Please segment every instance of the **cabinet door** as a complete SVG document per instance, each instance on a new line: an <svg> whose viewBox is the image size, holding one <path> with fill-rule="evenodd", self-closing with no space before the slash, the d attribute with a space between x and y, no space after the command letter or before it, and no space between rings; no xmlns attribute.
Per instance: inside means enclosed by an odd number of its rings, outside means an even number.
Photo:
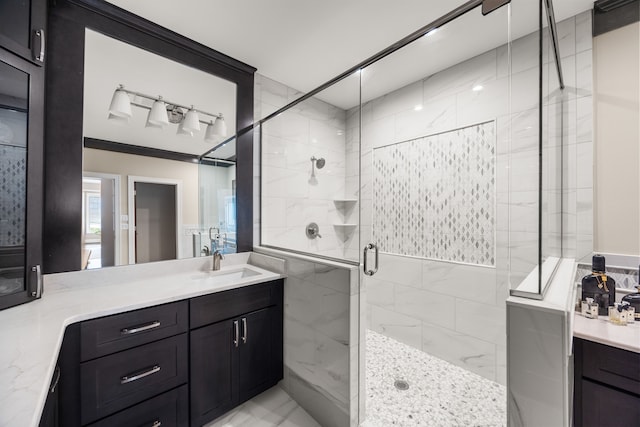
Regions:
<svg viewBox="0 0 640 427"><path fill-rule="evenodd" d="M41 249L43 193L43 128L44 70L0 48L0 309L27 302L38 296L38 271L42 257ZM4 18L0 18L0 29L2 24Z"/></svg>
<svg viewBox="0 0 640 427"><path fill-rule="evenodd" d="M10 0L8 1L0 1L0 46L24 58L37 64L44 63L44 55L40 56L44 49L44 42L46 18L46 0Z"/></svg>
<svg viewBox="0 0 640 427"><path fill-rule="evenodd" d="M60 370L59 366L56 366L53 379L48 391L47 397L40 421L39 427L59 427L59 418L58 411L59 401L58 382L60 378Z"/></svg>
<svg viewBox="0 0 640 427"><path fill-rule="evenodd" d="M240 401L244 401L249 399L272 386L279 380L280 376L282 361L278 356L281 352L282 342L278 337L282 328L277 315L280 311L275 307L265 309L254 312L241 317L241 334L239 353L239 360Z"/></svg>
<svg viewBox="0 0 640 427"><path fill-rule="evenodd" d="M234 407L238 403L237 350L235 342L237 339L237 320L227 320L191 331L190 358L191 421L193 426L198 426L216 418Z"/></svg>
<svg viewBox="0 0 640 427"><path fill-rule="evenodd" d="M640 426L640 397L613 389L588 380L582 380L582 400L581 404L582 412L582 427L592 427Z"/></svg>

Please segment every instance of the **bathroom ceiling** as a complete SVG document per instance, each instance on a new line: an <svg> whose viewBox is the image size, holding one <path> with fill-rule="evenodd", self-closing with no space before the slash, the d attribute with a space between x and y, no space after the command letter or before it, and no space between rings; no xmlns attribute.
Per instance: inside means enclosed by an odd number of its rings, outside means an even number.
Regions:
<svg viewBox="0 0 640 427"><path fill-rule="evenodd" d="M169 0L110 0L110 2L257 68L259 73L303 92L311 90L465 2L458 0L405 0L398 2L375 0L325 0L316 2L296 0L249 1L245 0L185 0L179 3ZM469 23L456 41L452 40L450 50L444 47L430 59L430 70L444 69L457 59L453 53L465 48L465 59L470 57L468 52L481 53L506 41L506 34L501 29L490 26L485 20L479 19ZM537 20L537 0L514 0L513 5L523 11L513 15L512 27L515 38L533 31ZM557 22L591 8L593 4L592 0L556 0L554 4ZM346 108L351 101L336 95L333 103ZM391 82L385 93L398 88L397 81ZM412 67L415 63L407 62L402 68Z"/></svg>

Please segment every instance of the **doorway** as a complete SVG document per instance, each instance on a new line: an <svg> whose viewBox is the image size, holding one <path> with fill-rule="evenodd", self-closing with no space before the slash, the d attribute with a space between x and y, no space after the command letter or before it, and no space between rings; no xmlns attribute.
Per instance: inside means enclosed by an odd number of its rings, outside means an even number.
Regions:
<svg viewBox="0 0 640 427"><path fill-rule="evenodd" d="M181 222L181 194L179 181L154 178L133 177L129 176L129 229L129 264L170 260L179 258L179 230Z"/></svg>
<svg viewBox="0 0 640 427"><path fill-rule="evenodd" d="M82 251L82 269L92 269L118 265L119 261L120 238L118 231L118 221L120 209L120 179L118 175L84 172L83 177L82 197L83 203L82 240L83 244Z"/></svg>

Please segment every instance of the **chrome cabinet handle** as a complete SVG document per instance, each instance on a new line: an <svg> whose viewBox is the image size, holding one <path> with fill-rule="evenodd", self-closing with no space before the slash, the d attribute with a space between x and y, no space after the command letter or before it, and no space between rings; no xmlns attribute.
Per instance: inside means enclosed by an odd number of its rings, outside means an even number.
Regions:
<svg viewBox="0 0 640 427"><path fill-rule="evenodd" d="M150 330L158 327L162 324L161 323L160 321L153 321L149 323L132 327L126 328L121 329L121 335L129 335Z"/></svg>
<svg viewBox="0 0 640 427"><path fill-rule="evenodd" d="M364 248L363 255L364 262L363 260L363 266L364 274L370 276L374 275L378 271L379 261L379 251L377 245L372 243L368 243ZM368 269L368 251L375 248L375 265L373 270Z"/></svg>
<svg viewBox="0 0 640 427"><path fill-rule="evenodd" d="M237 320L233 322L234 326L234 338L233 342L236 348L238 347L239 343L239 323Z"/></svg>
<svg viewBox="0 0 640 427"><path fill-rule="evenodd" d="M242 339L243 344L246 344L248 335L247 321L246 318L242 318L242 326L243 330Z"/></svg>
<svg viewBox="0 0 640 427"><path fill-rule="evenodd" d="M31 269L36 275L36 290L31 292L31 296L37 298L41 298L43 294L43 283L40 265L36 265Z"/></svg>
<svg viewBox="0 0 640 427"><path fill-rule="evenodd" d="M34 55L34 59L40 62L44 62L45 52L45 34L44 29L40 29L35 31L35 38L39 40L39 52L37 51Z"/></svg>
<svg viewBox="0 0 640 427"><path fill-rule="evenodd" d="M121 377L120 384L126 384L143 378L156 373L160 371L161 369L159 365L154 365L153 367L144 369L144 370L131 374Z"/></svg>

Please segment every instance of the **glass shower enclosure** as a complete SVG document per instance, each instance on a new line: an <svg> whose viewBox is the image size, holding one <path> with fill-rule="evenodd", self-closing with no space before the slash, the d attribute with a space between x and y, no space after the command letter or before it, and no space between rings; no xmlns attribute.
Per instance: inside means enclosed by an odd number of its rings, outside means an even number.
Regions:
<svg viewBox="0 0 640 427"><path fill-rule="evenodd" d="M478 375L483 380L504 385L506 357L505 301L510 294L540 299L568 242L563 237L563 159L567 109L551 1L518 1L490 11L490 2L469 1L309 93L280 90L288 105L266 112L258 127L260 143L260 246L360 267L358 317L358 354L351 355L351 380L355 385L348 398L352 426L364 422L368 412L378 419L398 420L407 414L406 400L394 414L391 394L379 400L368 386L393 358L369 351L368 333L378 335ZM506 399L488 411L506 412ZM504 388L498 388L497 401L504 397ZM501 422L500 415L485 422ZM423 415L415 413L413 424ZM386 358L376 365L375 357ZM469 421L463 417L450 422ZM367 365L377 366L375 373Z"/></svg>

